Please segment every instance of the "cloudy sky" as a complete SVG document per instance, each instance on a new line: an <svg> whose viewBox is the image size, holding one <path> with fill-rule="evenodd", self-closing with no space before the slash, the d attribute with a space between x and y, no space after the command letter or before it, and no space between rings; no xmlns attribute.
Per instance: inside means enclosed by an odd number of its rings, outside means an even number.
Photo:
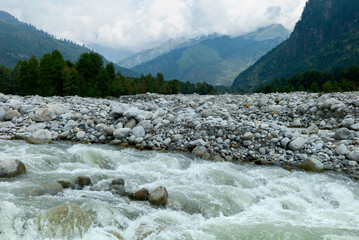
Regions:
<svg viewBox="0 0 359 240"><path fill-rule="evenodd" d="M137 51L145 49L171 38L199 36L214 33L236 36L275 23L281 23L291 31L302 13L306 0L100 0L1 0L0 9L15 15L19 20L29 23L54 35L59 38L66 38L86 45L99 44L104 46L127 50Z"/></svg>

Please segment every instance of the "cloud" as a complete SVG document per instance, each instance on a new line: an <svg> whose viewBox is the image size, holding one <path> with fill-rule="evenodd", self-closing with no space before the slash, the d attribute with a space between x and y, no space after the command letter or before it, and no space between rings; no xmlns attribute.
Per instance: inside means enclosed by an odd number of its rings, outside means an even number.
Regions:
<svg viewBox="0 0 359 240"><path fill-rule="evenodd" d="M117 48L139 50L150 47L170 38L176 38L184 36L191 37L214 33L236 36L274 23L282 23L285 27L292 29L299 18L307 0L192 0L105 0L101 1L95 0L38 0L34 1L22 0L1 0L0 9L10 12L21 20L32 24L60 38L70 39L86 45L95 44Z"/></svg>

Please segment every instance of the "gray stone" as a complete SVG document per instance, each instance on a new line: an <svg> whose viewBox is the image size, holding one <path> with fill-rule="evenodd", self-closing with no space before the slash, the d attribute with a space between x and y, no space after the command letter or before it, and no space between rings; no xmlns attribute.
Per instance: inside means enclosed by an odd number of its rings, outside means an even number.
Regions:
<svg viewBox="0 0 359 240"><path fill-rule="evenodd" d="M85 138L86 134L87 133L83 131L79 131L78 133L77 131L76 138L79 140L83 140L81 139Z"/></svg>
<svg viewBox="0 0 359 240"><path fill-rule="evenodd" d="M52 120L52 114L49 108L39 108L35 110L35 113L33 117L33 120L37 122L47 122Z"/></svg>
<svg viewBox="0 0 359 240"><path fill-rule="evenodd" d="M355 150L355 151L348 152L346 155L347 159L359 162L359 150Z"/></svg>
<svg viewBox="0 0 359 240"><path fill-rule="evenodd" d="M337 130L333 137L336 140L350 140L354 138L354 136L353 132L349 130L346 128L341 128Z"/></svg>
<svg viewBox="0 0 359 240"><path fill-rule="evenodd" d="M0 178L9 178L13 177L26 173L26 168L24 164L20 160L12 159L8 159L0 161Z"/></svg>
<svg viewBox="0 0 359 240"><path fill-rule="evenodd" d="M304 138L300 137L297 138L289 143L288 148L293 151L299 150L304 148L306 141Z"/></svg>
<svg viewBox="0 0 359 240"><path fill-rule="evenodd" d="M344 144L341 144L337 146L335 150L335 151L337 155L346 155L348 153L348 149L347 148Z"/></svg>
<svg viewBox="0 0 359 240"><path fill-rule="evenodd" d="M27 127L26 131L29 132L35 132L39 130L44 129L46 128L46 124L44 123L34 123Z"/></svg>
<svg viewBox="0 0 359 240"><path fill-rule="evenodd" d="M285 137L285 138L282 139L281 142L280 141L282 147L286 148L288 145L290 141L290 139Z"/></svg>
<svg viewBox="0 0 359 240"><path fill-rule="evenodd" d="M106 133L106 135L111 136L112 136L115 130L115 128L109 127L106 126L104 129L104 133Z"/></svg>
<svg viewBox="0 0 359 240"><path fill-rule="evenodd" d="M313 124L311 125L309 125L311 126L307 128L309 129L307 129L310 134L315 134L319 131L319 127L318 129L317 125Z"/></svg>
<svg viewBox="0 0 359 240"><path fill-rule="evenodd" d="M352 118L347 118L343 119L340 125L340 126L344 128L348 128L349 127L355 123L355 120Z"/></svg>
<svg viewBox="0 0 359 240"><path fill-rule="evenodd" d="M359 129L359 123L355 124L354 124L349 127L351 130L358 131Z"/></svg>
<svg viewBox="0 0 359 240"><path fill-rule="evenodd" d="M10 121L14 118L20 118L22 115L16 110L10 110L6 112L4 116L4 120L6 121Z"/></svg>
<svg viewBox="0 0 359 240"><path fill-rule="evenodd" d="M132 134L137 138L146 136L145 135L145 129L141 126L137 126L132 129Z"/></svg>
<svg viewBox="0 0 359 240"><path fill-rule="evenodd" d="M198 146L193 149L192 154L194 154L200 157L201 157L207 153L207 149L203 146Z"/></svg>
<svg viewBox="0 0 359 240"><path fill-rule="evenodd" d="M14 128L16 126L11 122L4 122L0 123L0 129Z"/></svg>
<svg viewBox="0 0 359 240"><path fill-rule="evenodd" d="M251 132L248 132L244 133L244 134L242 138L245 140L251 140L253 138L253 134Z"/></svg>
<svg viewBox="0 0 359 240"><path fill-rule="evenodd" d="M59 136L60 139L66 139L70 134L70 132L68 131L67 131L60 133Z"/></svg>
<svg viewBox="0 0 359 240"><path fill-rule="evenodd" d="M318 172L323 172L324 170L324 166L320 160L313 158L306 158L299 166L299 168L305 170L305 171Z"/></svg>
<svg viewBox="0 0 359 240"><path fill-rule="evenodd" d="M73 120L69 120L63 128L63 131L70 131L78 125L78 124L77 122Z"/></svg>
<svg viewBox="0 0 359 240"><path fill-rule="evenodd" d="M116 138L121 139L126 137L131 134L132 130L129 128L119 128L121 129L117 129L113 132L113 136Z"/></svg>
<svg viewBox="0 0 359 240"><path fill-rule="evenodd" d="M47 130L39 130L35 132L32 135L25 140L28 142L34 144L44 144L51 143L52 141L52 133Z"/></svg>
<svg viewBox="0 0 359 240"><path fill-rule="evenodd" d="M54 116L59 115L65 114L68 110L66 106L62 104L51 104L49 107L50 112L54 115Z"/></svg>

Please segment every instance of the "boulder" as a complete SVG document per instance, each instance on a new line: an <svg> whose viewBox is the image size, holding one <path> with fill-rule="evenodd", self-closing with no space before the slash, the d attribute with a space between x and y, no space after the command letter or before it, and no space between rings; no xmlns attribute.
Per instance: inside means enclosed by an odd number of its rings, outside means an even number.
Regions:
<svg viewBox="0 0 359 240"><path fill-rule="evenodd" d="M112 181L112 185L119 185L124 186L125 184L125 183L124 179L120 178L116 178L118 179L113 179Z"/></svg>
<svg viewBox="0 0 359 240"><path fill-rule="evenodd" d="M319 159L311 158L306 158L299 166L299 168L306 171L317 172L323 172L324 170L324 166L321 161L317 160Z"/></svg>
<svg viewBox="0 0 359 240"><path fill-rule="evenodd" d="M60 179L55 181L60 184L63 188L71 188L72 186L72 184L70 180L66 179Z"/></svg>
<svg viewBox="0 0 359 240"><path fill-rule="evenodd" d="M86 176L78 176L76 179L75 183L81 188L85 187L83 186L88 186L92 184L90 177Z"/></svg>
<svg viewBox="0 0 359 240"><path fill-rule="evenodd" d="M193 149L192 154L194 154L200 157L201 157L207 153L207 149L203 146L198 146Z"/></svg>
<svg viewBox="0 0 359 240"><path fill-rule="evenodd" d="M248 132L244 133L244 134L242 138L245 140L251 140L253 138L253 134L251 132Z"/></svg>
<svg viewBox="0 0 359 240"><path fill-rule="evenodd" d="M0 107L0 121L4 121L4 117L6 112L3 107Z"/></svg>
<svg viewBox="0 0 359 240"><path fill-rule="evenodd" d="M348 152L348 150L346 146L347 145L341 144L337 146L335 150L336 154L339 155L346 155Z"/></svg>
<svg viewBox="0 0 359 240"><path fill-rule="evenodd" d="M350 129L355 131L359 131L359 123L355 124L354 124L349 127Z"/></svg>
<svg viewBox="0 0 359 240"><path fill-rule="evenodd" d="M6 112L4 116L4 121L10 121L14 118L20 118L22 115L16 110L10 110Z"/></svg>
<svg viewBox="0 0 359 240"><path fill-rule="evenodd" d="M300 137L297 138L289 143L288 148L293 151L299 150L304 148L306 141L304 138Z"/></svg>
<svg viewBox="0 0 359 240"><path fill-rule="evenodd" d="M132 134L137 138L144 137L145 135L145 129L141 126L137 126L132 129Z"/></svg>
<svg viewBox="0 0 359 240"><path fill-rule="evenodd" d="M17 176L21 174L26 173L26 168L24 164L20 160L12 159L8 159L0 161L0 178L9 178Z"/></svg>
<svg viewBox="0 0 359 240"><path fill-rule="evenodd" d="M85 138L86 134L87 133L83 131L79 131L78 133L77 131L76 138L79 140L83 140L81 139Z"/></svg>
<svg viewBox="0 0 359 240"><path fill-rule="evenodd" d="M77 235L81 235L83 233L87 231L92 224L92 221L88 213L82 210L78 205L74 203L67 202L58 206L45 211L38 217L37 222L39 230L44 233L52 237L61 237L72 238Z"/></svg>
<svg viewBox="0 0 359 240"><path fill-rule="evenodd" d="M13 128L16 126L11 122L3 122L1 123L0 124L0 129L7 128Z"/></svg>
<svg viewBox="0 0 359 240"><path fill-rule="evenodd" d="M164 205L167 203L168 197L168 193L165 187L160 186L156 188L150 192L148 200L149 200L149 202L155 205Z"/></svg>
<svg viewBox="0 0 359 240"><path fill-rule="evenodd" d="M121 129L117 129L113 132L113 136L116 138L121 139L128 136L133 131L129 128L119 128Z"/></svg>
<svg viewBox="0 0 359 240"><path fill-rule="evenodd" d="M354 136L353 132L346 128L341 128L337 130L333 137L336 140L350 140L354 138Z"/></svg>
<svg viewBox="0 0 359 240"><path fill-rule="evenodd" d="M30 137L26 138L26 141L33 144L44 144L51 143L52 141L52 134L48 130L42 129L44 130L39 130L32 134Z"/></svg>
<svg viewBox="0 0 359 240"><path fill-rule="evenodd" d="M125 128L130 128L131 129L135 127L137 123L135 119L131 118L133 119L131 119L128 121L127 122L125 125Z"/></svg>
<svg viewBox="0 0 359 240"><path fill-rule="evenodd" d="M37 122L47 122L52 120L52 114L49 108L39 108L35 110L35 113L33 117L33 120Z"/></svg>
<svg viewBox="0 0 359 240"><path fill-rule="evenodd" d="M115 130L115 128L109 127L106 126L103 131L105 131L103 132L107 134L105 135L112 136Z"/></svg>
<svg viewBox="0 0 359 240"><path fill-rule="evenodd" d="M46 124L44 123L34 123L27 127L26 131L29 132L35 132L39 130L41 130L45 128L46 128Z"/></svg>
<svg viewBox="0 0 359 240"><path fill-rule="evenodd" d="M51 104L49 107L50 112L54 115L54 116L59 115L65 114L68 110L66 106L62 104Z"/></svg>
<svg viewBox="0 0 359 240"><path fill-rule="evenodd" d="M63 187L59 182L55 181L53 182L51 182L44 184L43 185L30 188L26 193L26 195L31 196L51 195L55 195L62 191L63 189Z"/></svg>
<svg viewBox="0 0 359 240"><path fill-rule="evenodd" d="M148 189L144 188L143 188L139 190L134 193L130 193L129 197L132 199L140 201L144 201L148 199L149 192Z"/></svg>
<svg viewBox="0 0 359 240"><path fill-rule="evenodd" d="M9 97L8 96L1 93L0 94L0 102L5 103L9 100Z"/></svg>
<svg viewBox="0 0 359 240"><path fill-rule="evenodd" d="M340 126L344 128L348 128L349 127L355 123L355 119L351 118L347 118L343 119L340 125Z"/></svg>
<svg viewBox="0 0 359 240"><path fill-rule="evenodd" d="M359 150L355 150L355 151L348 152L346 155L347 159L359 162Z"/></svg>

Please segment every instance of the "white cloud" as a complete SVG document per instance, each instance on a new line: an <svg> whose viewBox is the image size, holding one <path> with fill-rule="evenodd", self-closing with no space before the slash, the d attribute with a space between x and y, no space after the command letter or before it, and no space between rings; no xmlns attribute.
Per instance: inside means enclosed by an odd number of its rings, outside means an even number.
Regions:
<svg viewBox="0 0 359 240"><path fill-rule="evenodd" d="M247 32L275 23L282 23L285 27L292 29L299 18L307 0L193 0L105 0L101 1L95 0L36 0L32 1L24 0L1 0L0 9L10 12L21 20L32 24L60 38L67 38L85 44L99 44L115 48L139 50L150 47L167 39L185 36L198 36L215 32L220 34L237 35Z"/></svg>

